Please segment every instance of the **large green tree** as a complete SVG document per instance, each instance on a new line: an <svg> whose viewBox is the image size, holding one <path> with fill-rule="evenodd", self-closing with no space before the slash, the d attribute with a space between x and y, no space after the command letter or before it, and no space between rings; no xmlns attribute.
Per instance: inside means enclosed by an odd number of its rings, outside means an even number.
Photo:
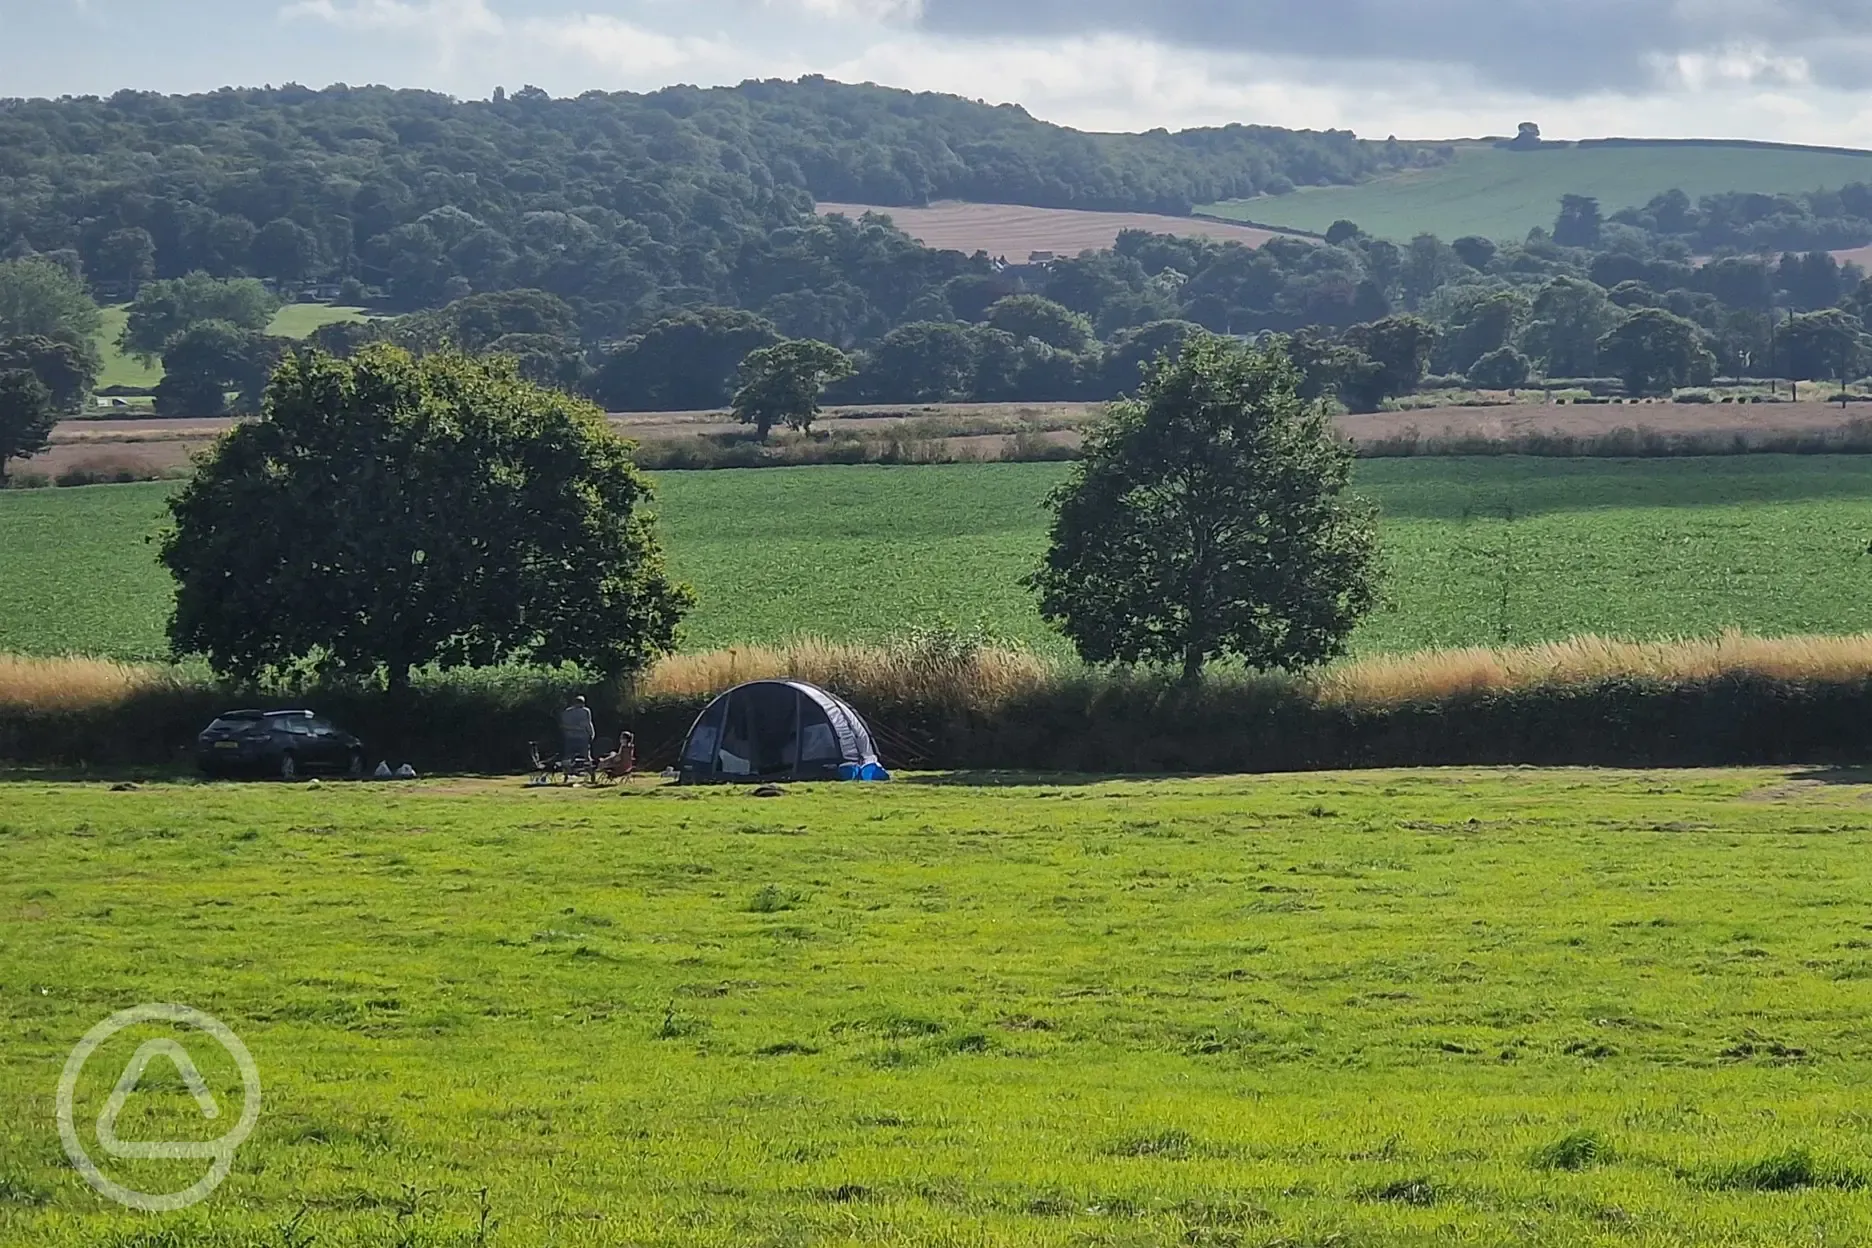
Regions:
<svg viewBox="0 0 1872 1248"><path fill-rule="evenodd" d="M406 685L414 668L573 663L606 675L627 676L669 651L693 595L668 577L655 535L651 486L632 461L632 450L589 404L520 381L510 362L440 354L417 360L395 348L376 346L346 362L311 352L284 360L267 394L266 418L233 430L170 505L173 521L159 556L178 582L170 639L178 655L204 654L217 671L239 678L304 668L385 679L394 690Z"/></svg>
<svg viewBox="0 0 1872 1248"><path fill-rule="evenodd" d="M259 229L250 247L251 262L258 273L284 283L298 282L315 275L321 263L321 247L317 236L296 222L283 218L274 220Z"/></svg>
<svg viewBox="0 0 1872 1248"><path fill-rule="evenodd" d="M1534 297L1530 322L1522 334L1521 349L1538 363L1546 376L1556 378L1582 378L1598 376L1598 344L1605 335L1617 325L1622 315L1601 287L1579 277L1558 277L1544 285Z"/></svg>
<svg viewBox="0 0 1872 1248"><path fill-rule="evenodd" d="M1093 340L1093 327L1085 317L1052 300L1036 295L1015 295L1001 299L989 309L987 323L993 328L1008 333L1018 339L1033 338L1057 349L1077 353L1085 351Z"/></svg>
<svg viewBox="0 0 1872 1248"><path fill-rule="evenodd" d="M1777 358L1773 365L1786 368L1785 376L1794 380L1846 380L1857 376L1866 358L1866 336L1859 320L1841 309L1829 309L1819 312L1793 316L1776 331Z"/></svg>
<svg viewBox="0 0 1872 1248"><path fill-rule="evenodd" d="M182 278L146 283L130 306L119 340L120 347L148 363L163 355L172 341L194 326L209 321L224 322L239 329L257 333L265 330L282 304L262 283L253 279L219 280L202 273L192 273Z"/></svg>
<svg viewBox="0 0 1872 1248"><path fill-rule="evenodd" d="M1445 287L1427 304L1424 315L1438 326L1439 335L1431 362L1434 371L1443 374L1464 374L1481 358L1513 344L1531 312L1530 300L1517 289L1471 285Z"/></svg>
<svg viewBox="0 0 1872 1248"><path fill-rule="evenodd" d="M1682 386L1707 384L1715 374L1716 358L1705 344L1703 331L1693 322L1660 309L1647 308L1638 310L1599 341L1597 353L1602 366L1620 379L1632 396L1660 394Z"/></svg>
<svg viewBox="0 0 1872 1248"><path fill-rule="evenodd" d="M1377 600L1376 540L1372 509L1346 492L1352 467L1351 449L1337 440L1321 407L1299 397L1300 374L1279 346L1257 350L1205 335L1155 367L1137 399L1117 403L1087 437L1084 459L1050 500L1055 513L1049 552L1029 583L1038 591L1042 615L1065 632L1088 663L1173 663L1191 681L1215 658L1233 656L1256 668L1295 670L1341 654L1352 629Z"/></svg>
<svg viewBox="0 0 1872 1248"><path fill-rule="evenodd" d="M102 327L102 314L83 284L71 271L44 257L32 256L0 264L0 338L38 336L69 342L83 350L95 351L95 338Z"/></svg>
<svg viewBox="0 0 1872 1248"><path fill-rule="evenodd" d="M58 417L50 391L33 373L22 369L0 370L0 487L6 483L8 465L12 460L30 458L46 449Z"/></svg>
<svg viewBox="0 0 1872 1248"><path fill-rule="evenodd" d="M888 333L869 354L864 370L864 387L869 397L889 402L949 402L971 398L978 364L976 343L968 327L948 322L913 322Z"/></svg>
<svg viewBox="0 0 1872 1248"><path fill-rule="evenodd" d="M162 356L165 375L155 391L155 407L164 416L193 417L218 415L229 410L245 414L259 411L267 383L275 366L293 345L292 341L246 330L224 321L214 320L195 323L170 341Z"/></svg>
<svg viewBox="0 0 1872 1248"><path fill-rule="evenodd" d="M740 385L733 399L732 410L738 422L754 425L763 441L776 423L797 430L809 430L819 413L821 399L827 386L852 376L856 370L851 358L834 346L813 340L791 340L751 352L740 367Z"/></svg>
<svg viewBox="0 0 1872 1248"><path fill-rule="evenodd" d="M1344 342L1375 362L1380 371L1375 384L1386 397L1408 394L1417 390L1425 374L1438 338L1436 327L1424 319L1410 315L1394 315L1369 324L1354 326L1345 333Z"/></svg>
<svg viewBox="0 0 1872 1248"><path fill-rule="evenodd" d="M1599 201L1592 197L1569 194L1562 197L1560 209L1553 232L1553 241L1560 246L1588 248L1600 244L1603 227L1603 218Z"/></svg>
<svg viewBox="0 0 1872 1248"><path fill-rule="evenodd" d="M121 283L134 292L137 285L152 276L155 270L156 245L148 229L137 227L114 231L102 238L91 256L93 275L100 280Z"/></svg>
<svg viewBox="0 0 1872 1248"><path fill-rule="evenodd" d="M659 320L642 334L634 335L605 357L590 385L594 396L611 411L681 411L719 408L729 404L737 368L750 352L775 343L780 338L771 322L745 311L712 307L692 310Z"/></svg>
<svg viewBox="0 0 1872 1248"><path fill-rule="evenodd" d="M71 416L81 411L87 398L95 386L98 372L98 359L95 352L87 352L69 342L35 335L0 339L0 371L21 370L33 373L48 390L55 410Z"/></svg>
<svg viewBox="0 0 1872 1248"><path fill-rule="evenodd" d="M495 341L512 335L553 336L576 347L579 337L578 319L572 308L558 297L540 290L511 290L475 295L451 304L434 315L441 319L447 339L463 350L473 352L486 351Z"/></svg>

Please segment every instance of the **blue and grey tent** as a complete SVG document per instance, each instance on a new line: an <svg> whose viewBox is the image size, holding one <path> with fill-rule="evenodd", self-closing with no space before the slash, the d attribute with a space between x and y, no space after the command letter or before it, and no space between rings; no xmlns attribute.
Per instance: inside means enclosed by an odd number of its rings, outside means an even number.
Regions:
<svg viewBox="0 0 1872 1248"><path fill-rule="evenodd" d="M821 688L800 682L762 681L739 686L717 697L695 722L684 744L679 770L684 783L732 783L786 780L887 779L865 720L848 703Z"/></svg>

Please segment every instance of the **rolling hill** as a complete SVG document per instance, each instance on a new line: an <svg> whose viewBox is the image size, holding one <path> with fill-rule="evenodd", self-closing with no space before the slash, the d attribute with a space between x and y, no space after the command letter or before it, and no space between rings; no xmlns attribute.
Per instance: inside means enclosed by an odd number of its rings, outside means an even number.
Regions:
<svg viewBox="0 0 1872 1248"><path fill-rule="evenodd" d="M1501 239L1522 238L1535 226L1551 227L1563 194L1586 194L1599 198L1606 213L1644 204L1662 191L1679 188L1693 198L1726 191L1791 193L1872 180L1872 154L1740 143L1657 143L1554 145L1531 151L1512 151L1485 143L1461 144L1452 163L1387 176L1353 186L1303 189L1290 194L1224 202L1202 208L1205 214L1277 228L1324 233L1336 219L1349 219L1376 236L1403 240L1426 231L1447 239L1474 234Z"/></svg>

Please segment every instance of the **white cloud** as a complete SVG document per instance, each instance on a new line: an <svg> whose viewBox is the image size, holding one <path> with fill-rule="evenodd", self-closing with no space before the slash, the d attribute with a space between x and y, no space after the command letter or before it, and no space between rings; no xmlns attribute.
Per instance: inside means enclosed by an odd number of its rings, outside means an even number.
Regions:
<svg viewBox="0 0 1872 1248"><path fill-rule="evenodd" d="M1689 52L1655 58L1654 64L1662 82L1694 91L1761 85L1798 88L1811 85L1813 77L1809 63L1802 56L1777 54L1760 45L1734 45L1711 51Z"/></svg>
<svg viewBox="0 0 1872 1248"><path fill-rule="evenodd" d="M297 0L279 10L283 19L314 19L348 30L372 32L432 32L441 37L459 38L464 35L499 35L505 26L501 18L482 0L350 0L349 4L331 0Z"/></svg>
<svg viewBox="0 0 1872 1248"><path fill-rule="evenodd" d="M764 8L782 12L793 11L824 19L873 23L903 23L915 21L923 15L924 0L760 0Z"/></svg>
<svg viewBox="0 0 1872 1248"><path fill-rule="evenodd" d="M518 27L519 38L556 55L578 56L593 64L636 74L650 72L692 75L697 68L734 60L737 50L725 42L709 38L664 34L611 16L587 13L559 19L529 19Z"/></svg>
<svg viewBox="0 0 1872 1248"><path fill-rule="evenodd" d="M590 89L650 90L677 81L710 85L810 73L1021 104L1036 116L1085 129L1126 130L1249 122L1304 128L1348 128L1371 137L1448 138L1510 133L1521 120L1536 120L1552 136L1738 137L1846 145L1863 143L1872 123L1872 96L1845 88L1798 52L1755 41L1653 56L1646 89L1612 83L1562 98L1471 68L1368 60L1356 66L1318 56L1171 45L1144 33L997 36L934 32L914 20L929 0L583 0L583 10L547 16L530 0L293 0L281 15L431 49L433 58L395 81L481 96L496 82L533 81L563 95ZM1740 0L1677 0L1683 7L1736 4Z"/></svg>

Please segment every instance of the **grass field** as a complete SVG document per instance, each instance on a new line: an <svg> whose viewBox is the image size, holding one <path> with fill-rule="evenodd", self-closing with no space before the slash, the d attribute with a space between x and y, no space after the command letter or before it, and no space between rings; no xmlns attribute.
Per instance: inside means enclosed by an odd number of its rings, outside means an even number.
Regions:
<svg viewBox="0 0 1872 1248"><path fill-rule="evenodd" d="M1354 187L1306 188L1289 195L1212 205L1201 210L1214 215L1323 234L1335 220L1350 219L1375 236L1404 240L1426 231L1447 239L1473 234L1503 239L1521 239L1535 226L1552 228L1561 196L1574 193L1598 196L1606 213L1643 204L1668 189L1681 189L1693 198L1723 191L1792 193L1872 180L1872 155L1722 147L1564 148L1523 153L1473 145L1459 149L1458 159L1446 166L1379 179Z"/></svg>
<svg viewBox="0 0 1872 1248"><path fill-rule="evenodd" d="M1359 486L1381 504L1389 575L1386 604L1358 634L1357 650L1367 654L1454 645L1525 643L1594 632L1623 637L1709 636L1731 626L1756 634L1860 632L1872 624L1872 460L1862 456L1762 456L1687 460L1428 459L1361 462ZM1060 651L1019 582L1045 545L1043 496L1066 470L1058 465L997 464L914 468L843 467L661 474L661 514L673 564L701 593L686 644L700 650L809 635L875 641L914 624L985 622L1007 639ZM167 583L144 539L158 528L167 485L0 492L0 651L152 658L162 654Z"/></svg>
<svg viewBox="0 0 1872 1248"><path fill-rule="evenodd" d="M764 804L737 793L535 791L483 782L326 789L7 784L0 834L0 1243L41 1246L785 1245L874 1243L1059 1245L1834 1244L1872 1237L1866 1107L1872 817L1866 788L1765 773L1450 773L1003 788L921 783L795 791ZM264 1087L258 1127L209 1203L179 1215L131 1214L95 1197L66 1165L53 1124L53 1088L74 1042L113 1010L167 1000L210 1011L251 1049ZM159 1062L119 1124L126 1140L219 1136ZM81 1139L100 1157L90 1124L144 1029L99 1049L76 1088ZM178 1190L206 1166L105 1159L111 1177L152 1190ZM231 1062L182 1035L229 1119L241 1097ZM499 1230L473 1238L481 1189ZM299 1240L277 1231L303 1210Z"/></svg>
<svg viewBox="0 0 1872 1248"><path fill-rule="evenodd" d="M100 387L116 386L153 387L161 381L163 374L159 362L146 367L137 359L122 352L116 345L128 316L127 304L103 308L104 322L98 339L104 365L99 381ZM276 336L303 339L325 324L364 319L364 309L311 303L295 303L282 307L268 327L268 332Z"/></svg>
<svg viewBox="0 0 1872 1248"><path fill-rule="evenodd" d="M103 361L103 368L99 378L99 386L153 387L161 381L163 375L159 362L146 366L137 359L121 351L117 344L128 317L128 305L116 305L103 308L103 324L97 341Z"/></svg>

